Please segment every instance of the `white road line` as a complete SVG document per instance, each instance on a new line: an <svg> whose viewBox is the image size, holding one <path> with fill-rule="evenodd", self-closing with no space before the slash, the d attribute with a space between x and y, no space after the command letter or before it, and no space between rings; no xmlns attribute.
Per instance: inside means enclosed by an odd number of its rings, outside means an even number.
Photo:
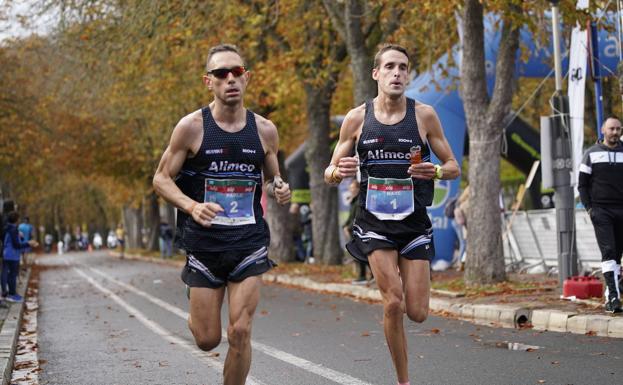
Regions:
<svg viewBox="0 0 623 385"><path fill-rule="evenodd" d="M344 373L328 368L323 365L312 362L258 342L252 340L252 347L257 350L262 352L267 355L312 373L330 380L339 384L348 385L374 385ZM173 313L184 319L188 319L188 313L183 310L145 292L133 286L120 281L96 268L88 267L91 271L138 295L163 308L164 309ZM227 335L224 329L222 334Z"/></svg>
<svg viewBox="0 0 623 385"><path fill-rule="evenodd" d="M114 293L101 285L81 269L74 267L75 271L94 287L106 295L124 309L136 319L153 332L169 342L177 345L189 350L192 355L198 358L206 361L212 366L218 369L219 373L223 371L223 363L208 356L208 353L201 351L193 345L186 341L170 333L160 325L146 317L142 312L130 305ZM247 377L247 384L254 385L267 385L251 377Z"/></svg>

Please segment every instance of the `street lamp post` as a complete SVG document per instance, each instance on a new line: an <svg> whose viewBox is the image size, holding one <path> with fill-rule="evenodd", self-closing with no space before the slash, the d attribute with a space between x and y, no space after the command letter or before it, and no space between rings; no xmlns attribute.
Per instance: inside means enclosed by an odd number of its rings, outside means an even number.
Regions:
<svg viewBox="0 0 623 385"><path fill-rule="evenodd" d="M552 152L553 186L555 190L555 200L559 278L559 282L561 286L565 279L577 274L577 256L575 252L575 241L574 232L575 228L574 207L574 193L571 185L572 161L568 97L562 93L562 71L560 47L560 29L558 0L550 0L552 7L553 40L555 68L556 91L550 101L553 113L550 119L552 139Z"/></svg>

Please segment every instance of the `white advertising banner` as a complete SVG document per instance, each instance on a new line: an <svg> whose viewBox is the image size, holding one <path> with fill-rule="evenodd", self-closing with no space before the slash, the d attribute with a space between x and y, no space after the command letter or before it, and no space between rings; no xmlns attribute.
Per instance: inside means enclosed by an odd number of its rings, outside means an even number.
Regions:
<svg viewBox="0 0 623 385"><path fill-rule="evenodd" d="M583 153L584 129L585 88L588 53L588 31L577 26L572 31L570 51L568 96L569 98L570 123L573 166L572 185L577 187L577 176ZM578 195L577 188L575 190L576 197Z"/></svg>

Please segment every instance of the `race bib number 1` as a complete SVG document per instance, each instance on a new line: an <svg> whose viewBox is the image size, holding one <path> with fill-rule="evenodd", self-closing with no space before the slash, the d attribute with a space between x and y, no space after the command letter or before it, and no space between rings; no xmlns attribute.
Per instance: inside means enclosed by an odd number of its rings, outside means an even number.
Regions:
<svg viewBox="0 0 623 385"><path fill-rule="evenodd" d="M218 213L211 223L220 225L231 226L256 224L253 205L256 185L255 181L226 179L225 180L205 179L205 189L204 202L214 202L219 204L225 211Z"/></svg>
<svg viewBox="0 0 623 385"><path fill-rule="evenodd" d="M414 212L413 183L412 178L401 179L369 177L366 198L366 209L376 217L381 220L400 220L405 218Z"/></svg>

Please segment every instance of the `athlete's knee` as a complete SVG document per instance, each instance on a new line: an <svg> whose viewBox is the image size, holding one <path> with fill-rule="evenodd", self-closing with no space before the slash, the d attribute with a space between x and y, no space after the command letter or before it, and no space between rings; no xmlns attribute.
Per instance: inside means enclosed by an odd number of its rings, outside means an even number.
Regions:
<svg viewBox="0 0 623 385"><path fill-rule="evenodd" d="M250 341L251 327L250 323L246 322L236 322L232 325L229 325L227 330L228 336L228 340L230 345L240 345Z"/></svg>
<svg viewBox="0 0 623 385"><path fill-rule="evenodd" d="M427 319L428 315L428 308L420 306L416 306L412 307L407 307L407 311L406 312L409 319L415 322L420 323L424 322Z"/></svg>
<svg viewBox="0 0 623 385"><path fill-rule="evenodd" d="M212 335L208 334L200 335L195 334L195 340L197 347L203 351L210 351L216 348L220 344L221 340L221 334L216 335L212 334Z"/></svg>
<svg viewBox="0 0 623 385"><path fill-rule="evenodd" d="M189 317L188 321L188 325L190 330L194 337L196 344L200 349L204 351L208 351L212 350L217 347L220 343L222 338L220 330L213 332L208 331L198 330L194 327L190 317Z"/></svg>
<svg viewBox="0 0 623 385"><path fill-rule="evenodd" d="M402 293L398 292L391 293L391 292L386 295L384 302L384 312L386 317L402 317L403 312Z"/></svg>

